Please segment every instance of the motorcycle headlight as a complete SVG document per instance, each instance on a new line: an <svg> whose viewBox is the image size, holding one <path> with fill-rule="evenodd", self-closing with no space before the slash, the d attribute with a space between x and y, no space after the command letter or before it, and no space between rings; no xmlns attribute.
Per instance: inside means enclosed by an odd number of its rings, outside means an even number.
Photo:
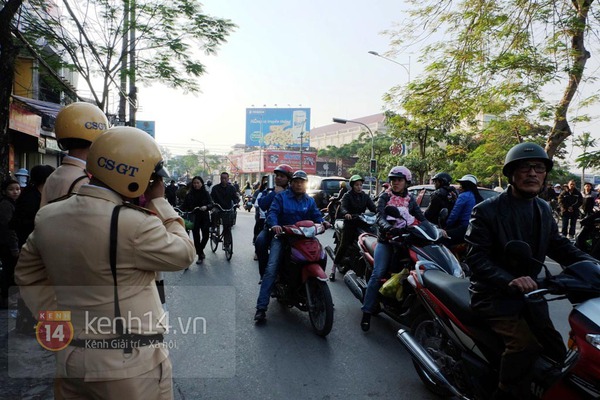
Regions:
<svg viewBox="0 0 600 400"><path fill-rule="evenodd" d="M596 349L600 350L600 334L587 334L586 337L586 341L596 348Z"/></svg>

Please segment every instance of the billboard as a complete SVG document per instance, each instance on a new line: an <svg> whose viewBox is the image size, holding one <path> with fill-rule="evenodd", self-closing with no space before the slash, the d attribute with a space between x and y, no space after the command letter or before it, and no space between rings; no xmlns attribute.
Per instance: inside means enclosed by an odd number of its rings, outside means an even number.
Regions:
<svg viewBox="0 0 600 400"><path fill-rule="evenodd" d="M136 120L136 127L146 132L155 139L155 121L144 121Z"/></svg>
<svg viewBox="0 0 600 400"><path fill-rule="evenodd" d="M307 174L316 174L316 152L302 152L302 164L300 161L300 152L295 151L293 152L289 151L267 150L265 152L264 167L264 171L273 171L279 164L288 164L295 170L302 168Z"/></svg>
<svg viewBox="0 0 600 400"><path fill-rule="evenodd" d="M252 146L276 149L296 148L300 147L302 140L302 146L306 148L310 145L309 135L310 125L310 108L248 108L246 111L246 146Z"/></svg>

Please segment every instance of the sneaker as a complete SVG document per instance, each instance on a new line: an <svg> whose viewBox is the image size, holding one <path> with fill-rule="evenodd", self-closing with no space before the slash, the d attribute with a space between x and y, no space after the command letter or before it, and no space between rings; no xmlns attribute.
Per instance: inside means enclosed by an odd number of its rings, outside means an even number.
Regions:
<svg viewBox="0 0 600 400"><path fill-rule="evenodd" d="M257 323L261 323L265 321L266 321L266 310L258 309L255 314L254 319L255 322Z"/></svg>

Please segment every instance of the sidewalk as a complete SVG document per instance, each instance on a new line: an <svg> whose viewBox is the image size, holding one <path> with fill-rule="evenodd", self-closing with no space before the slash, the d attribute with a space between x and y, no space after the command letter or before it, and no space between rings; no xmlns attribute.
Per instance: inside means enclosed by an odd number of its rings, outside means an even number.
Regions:
<svg viewBox="0 0 600 400"><path fill-rule="evenodd" d="M53 400L53 377L55 369L55 359L53 353L42 348L34 337L18 334L14 331L15 319L9 317L8 310L2 309L0 313L0 355L1 359L0 370L0 398L8 400Z"/></svg>

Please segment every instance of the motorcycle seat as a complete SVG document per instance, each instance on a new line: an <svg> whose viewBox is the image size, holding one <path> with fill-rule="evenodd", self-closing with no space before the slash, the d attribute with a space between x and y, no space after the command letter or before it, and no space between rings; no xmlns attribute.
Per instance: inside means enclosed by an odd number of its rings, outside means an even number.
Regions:
<svg viewBox="0 0 600 400"><path fill-rule="evenodd" d="M437 270L427 270L422 274L424 286L428 289L449 309L454 313L459 320L465 324L475 324L477 318L470 307L470 295L469 290L470 281L466 279L455 277L445 272Z"/></svg>
<svg viewBox="0 0 600 400"><path fill-rule="evenodd" d="M375 248L377 244L377 236L370 234L364 234L360 236L361 243L362 242L364 247L372 257L374 254Z"/></svg>

